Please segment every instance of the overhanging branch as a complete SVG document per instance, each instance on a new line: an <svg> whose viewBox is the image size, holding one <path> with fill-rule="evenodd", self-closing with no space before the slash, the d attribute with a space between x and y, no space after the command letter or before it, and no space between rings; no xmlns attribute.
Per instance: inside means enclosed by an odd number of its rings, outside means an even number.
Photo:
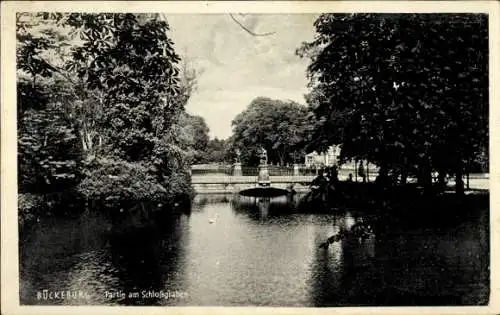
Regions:
<svg viewBox="0 0 500 315"><path fill-rule="evenodd" d="M256 33L252 31L249 29L234 17L233 14L229 13L229 15L235 23L241 27L244 30L253 36L269 36L275 34L275 32L260 33Z"/></svg>

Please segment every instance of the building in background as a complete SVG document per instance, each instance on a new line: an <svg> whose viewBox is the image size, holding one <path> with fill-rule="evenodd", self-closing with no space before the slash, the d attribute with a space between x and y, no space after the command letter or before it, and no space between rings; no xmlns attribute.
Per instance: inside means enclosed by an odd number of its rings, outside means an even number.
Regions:
<svg viewBox="0 0 500 315"><path fill-rule="evenodd" d="M339 169L350 170L355 171L361 162L365 167L368 167L367 160L359 161L357 166L353 160L348 161L339 166L339 159L341 150L341 145L332 145L327 151L322 153L314 152L310 153L305 156L305 167L311 168L318 167L338 165ZM370 168L371 171L378 171L378 167L372 165Z"/></svg>
<svg viewBox="0 0 500 315"><path fill-rule="evenodd" d="M329 147L327 151L322 153L314 152L305 155L305 167L324 166L329 166L338 165L338 160L340 153L340 146L334 146Z"/></svg>

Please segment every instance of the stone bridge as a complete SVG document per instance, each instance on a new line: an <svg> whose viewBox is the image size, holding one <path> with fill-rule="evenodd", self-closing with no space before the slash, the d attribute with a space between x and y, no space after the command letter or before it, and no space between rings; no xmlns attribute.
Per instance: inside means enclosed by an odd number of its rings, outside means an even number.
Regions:
<svg viewBox="0 0 500 315"><path fill-rule="evenodd" d="M210 175L193 175L191 179L192 185L196 193L212 193L216 194L221 193L236 193L242 190L257 187L258 185L258 176L234 176L219 174ZM296 175L294 176L268 176L272 187L281 188L286 189L293 185L293 189L297 192L304 192L308 191L309 185L316 176L312 175Z"/></svg>

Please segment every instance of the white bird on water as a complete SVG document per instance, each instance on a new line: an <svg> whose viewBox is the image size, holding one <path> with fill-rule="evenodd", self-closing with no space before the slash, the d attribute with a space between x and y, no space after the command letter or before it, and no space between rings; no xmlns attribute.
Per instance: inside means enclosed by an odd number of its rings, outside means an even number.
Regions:
<svg viewBox="0 0 500 315"><path fill-rule="evenodd" d="M218 218L219 214L217 211L215 218L213 218L209 219L209 223L211 224L215 223L217 218Z"/></svg>

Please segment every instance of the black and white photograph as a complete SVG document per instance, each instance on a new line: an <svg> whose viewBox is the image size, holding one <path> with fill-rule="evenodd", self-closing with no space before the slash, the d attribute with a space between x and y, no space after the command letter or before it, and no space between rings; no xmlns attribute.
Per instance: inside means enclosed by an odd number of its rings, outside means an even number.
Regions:
<svg viewBox="0 0 500 315"><path fill-rule="evenodd" d="M10 107L14 122L12 154L11 177L15 208L1 208L17 219L7 223L15 231L16 255L17 291L10 292L20 306L66 306L261 307L284 308L379 307L488 307L492 298L490 170L491 61L491 18L486 1L484 11L406 12L400 1L401 12L332 11L271 13L224 9L217 12L170 12L166 9L124 11L125 1L119 11L92 10L15 10L15 42L10 48L15 58L15 73L8 77L16 95ZM2 243L5 220L2 216Z"/></svg>

